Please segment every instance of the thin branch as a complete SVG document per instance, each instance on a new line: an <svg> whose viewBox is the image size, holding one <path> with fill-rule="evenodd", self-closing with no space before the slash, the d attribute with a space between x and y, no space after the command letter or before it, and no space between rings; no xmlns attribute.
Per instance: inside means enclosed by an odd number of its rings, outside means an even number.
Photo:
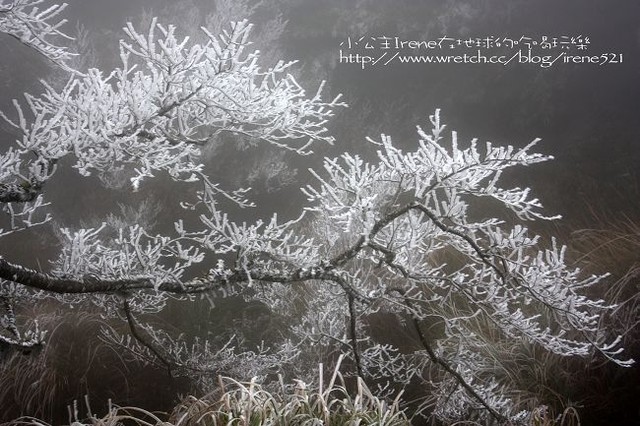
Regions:
<svg viewBox="0 0 640 426"><path fill-rule="evenodd" d="M509 420L494 409L476 392L472 386L468 384L462 376L456 371L443 359L437 356L429 344L424 334L421 329L420 324L417 318L413 317L412 322L416 331L418 334L420 342L425 349L430 359L435 363L439 365L456 379L460 385L476 399L482 406L486 408L491 415L493 417L497 420L503 422Z"/></svg>
<svg viewBox="0 0 640 426"><path fill-rule="evenodd" d="M432 362L442 367L447 372L453 376L461 386L483 406L491 415L494 418L500 422L506 422L508 419L493 408L484 400L482 396L478 394L472 386L468 384L464 378L447 362L436 354L429 344L427 339L420 326L420 322L416 317L412 315L412 323L418 335L420 342L424 348Z"/></svg>
<svg viewBox="0 0 640 426"><path fill-rule="evenodd" d="M357 313L355 307L355 301L354 297L350 294L348 294L347 297L349 309L350 334L351 340L351 347L355 362L358 376L364 378L363 370L362 369L361 358L358 347L357 330Z"/></svg>
<svg viewBox="0 0 640 426"><path fill-rule="evenodd" d="M169 376L173 377L172 369L173 365L164 354L162 354L160 349L155 347L155 345L144 336L139 329L137 322L131 311L130 305L128 299L125 297L123 301L123 308L132 336L139 342L153 353L160 362L164 364L167 368Z"/></svg>

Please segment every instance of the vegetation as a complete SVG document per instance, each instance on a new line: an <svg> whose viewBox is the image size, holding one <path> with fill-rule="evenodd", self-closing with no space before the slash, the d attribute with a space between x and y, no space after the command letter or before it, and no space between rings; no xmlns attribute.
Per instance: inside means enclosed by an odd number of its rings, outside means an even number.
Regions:
<svg viewBox="0 0 640 426"><path fill-rule="evenodd" d="M548 407L552 360L596 357L617 367L630 367L634 362L622 353L622 342L630 329L617 327L618 334L608 333L604 326L610 313L634 315L638 301L631 296L617 306L596 296L597 286L605 277L604 271L585 273L567 259L567 248L552 238L547 244L527 228L527 222L554 220L527 188L503 186L505 172L552 159L533 151L538 139L522 147L460 142L457 133L446 130L438 109L429 117L427 129L418 126L415 150L401 150L387 134L367 141L378 151L372 162L352 153L325 159L321 170L309 170L314 182L301 188L308 203L296 219L283 221L274 213L252 223L234 218L234 212L255 206L247 189L226 187L208 175L203 150L225 137L237 143L262 144L306 156L314 145L334 142L325 124L343 104L339 98L323 101L322 86L310 96L288 72L294 63L281 61L266 69L260 66L260 53L247 51L251 25L242 20L216 36L204 28L201 43L179 36L176 28L151 19L148 31L141 33L130 23L120 44L120 66L106 73L96 68L73 72L63 88L45 82L42 95L26 94L24 103L14 101L15 112L0 114L19 137L0 156L0 200L4 213L0 238L52 223L46 189L61 167L73 168L82 176L98 176L104 185L112 185L115 174L125 177L133 192L144 191L148 182L162 174L185 188L178 203L185 211L176 216L171 230L155 226L140 212L113 214L94 226L58 229L61 250L51 269L29 267L8 259L10 252L0 256L1 344L10 351L34 351L47 342L46 324L24 320L19 310L36 302L95 308L105 320L93 334L123 354L163 368L172 377L189 377L201 391L216 391L203 399L187 398L166 421L146 410L112 406L104 419L89 414L89 424L117 424L127 421L155 424L408 424L402 398L410 395L411 416L442 423L475 422L510 424L542 424L574 421L574 408L568 405L557 418ZM244 324L222 324L205 336L190 337L155 318L178 300L196 305L202 297L221 305L235 299L254 301L281 325L278 337L260 344L248 341ZM17 0L0 9L0 29L68 68L68 52L52 43L61 24L50 24L63 6L36 13L37 0ZM31 377L17 355L9 355L5 372L18 384ZM401 344L373 331L380 318L411 338ZM313 370L318 360L328 363L337 358L335 371L325 388L323 373ZM56 377L42 387L42 399L55 394ZM299 381L293 389L284 386L283 372ZM52 373L47 363L34 365L37 371ZM337 372L344 359L348 381ZM223 373L234 379L217 379Z"/></svg>
<svg viewBox="0 0 640 426"><path fill-rule="evenodd" d="M242 383L230 378L218 377L219 386L216 392L201 398L187 397L168 416L133 407L123 407L111 406L104 417L93 416L87 400L88 419L79 420L80 410L76 402L70 411L72 424L100 426L125 424L176 426L195 426L236 425L240 426L277 425L285 426L320 425L354 425L405 426L411 424L399 406L399 398L389 404L374 396L361 379L357 378L357 388L353 398L347 390L344 379L338 370L342 360L338 360L336 368L326 385L321 377L317 389L310 389L302 382L286 386L281 381L279 389L271 393L254 380L247 383ZM9 424L14 425L41 425L45 424L33 418L24 417Z"/></svg>

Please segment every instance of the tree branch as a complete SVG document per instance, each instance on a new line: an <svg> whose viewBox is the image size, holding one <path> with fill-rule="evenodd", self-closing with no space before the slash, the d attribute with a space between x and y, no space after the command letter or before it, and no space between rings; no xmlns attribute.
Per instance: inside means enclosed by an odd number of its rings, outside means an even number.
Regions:
<svg viewBox="0 0 640 426"><path fill-rule="evenodd" d="M364 378L364 376L362 368L361 359L358 347L357 334L357 314L355 308L355 301L354 297L350 294L348 294L347 297L349 309L349 315L351 342L351 347L355 362L356 366L357 373L359 377Z"/></svg>
<svg viewBox="0 0 640 426"><path fill-rule="evenodd" d="M217 282L208 284L200 282L187 284L176 282L165 282L157 285L151 277L137 277L117 279L102 279L86 276L80 279L61 277L43 273L7 261L0 256L0 278L32 288L60 294L76 294L107 293L130 290L156 289L174 293L187 293L207 291L213 289L223 282Z"/></svg>
<svg viewBox="0 0 640 426"><path fill-rule="evenodd" d="M36 323L34 332L28 332L23 335L18 328L16 321L16 317L12 301L9 296L0 296L0 302L3 306L5 311L4 315L0 315L0 322L5 330L13 336L8 336L0 332L0 345L4 344L9 346L18 348L23 351L27 351L43 344L43 340L44 334L39 332L38 327Z"/></svg>
<svg viewBox="0 0 640 426"><path fill-rule="evenodd" d="M260 268L230 270L223 274L194 279L186 282L174 281L167 281L158 283L154 277L148 276L108 279L87 275L81 278L65 277L60 277L44 273L9 262L0 256L0 279L17 283L34 289L61 294L84 294L107 293L141 290L154 290L177 294L187 294L202 293L218 289L229 285L238 284L252 280L268 282L289 283L314 280L332 281L340 285L347 294L358 300L367 300L360 293L346 282L340 271L335 270L331 264L305 268L299 268L289 272L285 271L272 271Z"/></svg>
<svg viewBox="0 0 640 426"><path fill-rule="evenodd" d="M504 280L506 279L505 272L489 260L489 256L482 249L470 236L445 224L429 209L423 204L417 201L413 201L389 213L375 223L370 232L367 236L362 236L357 240L355 244L332 259L331 263L337 267L345 264L359 253L363 249L367 246L369 246L383 252L386 256L391 254L389 251L373 243L374 237L385 227L398 218L406 214L412 210L417 210L425 214L438 228L444 232L455 235L467 242L485 264L490 267Z"/></svg>
<svg viewBox="0 0 640 426"><path fill-rule="evenodd" d="M144 346L148 348L158 359L162 363L166 366L170 377L173 377L172 369L173 365L164 354L149 341L143 336L138 328L137 322L131 311L128 299L125 297L123 301L123 310L125 314L129 328L133 337Z"/></svg>
<svg viewBox="0 0 640 426"><path fill-rule="evenodd" d="M426 351L430 359L436 364L442 367L447 372L452 375L465 390L471 395L497 420L501 422L507 421L508 419L494 409L475 391L473 387L466 382L464 378L443 359L437 356L437 355L429 344L420 326L418 319L412 316L412 321L414 328L418 334L420 342Z"/></svg>
<svg viewBox="0 0 640 426"><path fill-rule="evenodd" d="M424 348L432 362L442 367L447 372L452 375L465 390L479 402L482 406L486 408L493 418L502 422L509 420L494 409L474 390L472 386L467 383L466 380L443 359L437 355L430 345L427 338L421 329L419 319L412 313L410 313L413 325L418 335L420 343ZM396 288L395 291L399 293L405 300L406 305L413 311L412 303L405 298L405 293L403 289Z"/></svg>

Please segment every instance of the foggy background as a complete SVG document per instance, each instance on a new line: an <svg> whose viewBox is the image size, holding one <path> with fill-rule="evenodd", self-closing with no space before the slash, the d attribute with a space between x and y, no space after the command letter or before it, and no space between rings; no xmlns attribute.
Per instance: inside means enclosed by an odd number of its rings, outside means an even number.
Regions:
<svg viewBox="0 0 640 426"><path fill-rule="evenodd" d="M212 177L230 188L249 185L258 208L236 213L246 219L266 217L275 210L288 217L296 216L305 200L298 188L310 179L307 167L321 168L322 156L334 156L346 151L357 152L370 159L375 150L365 140L366 136L377 138L381 132L392 136L395 143L407 150L416 145L415 125L428 126L428 116L438 107L449 130L457 130L463 144L475 136L481 141L524 146L536 137L543 138L536 150L557 157L554 161L523 170L513 177L520 184L532 187L550 212L564 215L562 226L589 227L593 212L635 218L639 212L638 193L640 82L640 29L638 23L640 4L630 0L607 4L598 0L549 1L484 1L282 0L270 2L194 0L176 1L148 0L121 1L71 0L65 14L68 32L78 38L77 68L98 67L106 72L119 65L118 40L125 36L121 29L129 20L143 33L154 15L164 24L175 23L179 33L201 40L198 28L203 25L213 30L225 29L228 21L247 18L255 24L252 38L267 67L278 59L299 59L292 72L311 94L326 79L325 99L342 93L350 108L338 110L328 127L337 140L335 146L315 144L313 156L305 157L221 136L205 150L205 162ZM589 49L567 53L594 55L605 53L623 54L623 64L556 64L548 69L532 64L405 64L375 65L362 69L360 64L338 63L340 44L350 38L387 36L416 41L449 37L540 37L589 36ZM131 193L125 178L114 176L114 188L104 189L96 178L80 178L76 171L63 166L45 190L57 225L72 227L91 223L118 209L117 203L136 205L146 199L162 208L157 219L170 225L176 215L186 215L178 206L178 195L189 189L162 178L146 181L140 193ZM22 92L38 93L40 79L64 83L66 75L8 36L0 36L0 108L12 113L11 98L20 98ZM37 244L24 232L11 242L14 260L33 262L35 252L44 263L56 242L40 230ZM0 137L5 144L15 138L3 122ZM562 50L556 49L548 52L553 56ZM416 54L439 53L420 50Z"/></svg>
<svg viewBox="0 0 640 426"><path fill-rule="evenodd" d="M406 151L417 145L416 124L429 128L428 116L438 107L449 130L458 130L461 145L476 137L482 143L525 145L537 137L543 138L535 150L555 156L556 160L522 170L506 177L521 185L532 187L550 214L562 214L564 219L548 231L566 236L580 228L601 228L618 218L640 219L640 147L640 24L640 2L633 0L606 2L598 0L454 0L446 1L328 0L224 1L204 0L68 0L66 32L78 36L78 68L97 67L107 72L119 65L118 40L124 37L122 29L130 20L143 34L154 15L163 24L175 23L179 33L199 39L198 28L204 25L213 31L225 28L228 21L247 18L255 24L252 38L268 66L279 59L300 59L292 69L301 85L313 94L322 80L327 80L324 96L327 100L342 92L349 108L338 110L328 129L336 139L335 146L316 144L313 155L304 157L228 136L217 138L205 150L204 159L209 175L229 189L251 185L250 197L258 208L230 211L235 220L256 220L278 212L283 219L297 217L305 201L299 188L312 180L307 168L321 169L323 157L354 151L371 160L376 150L364 138L387 134ZM557 64L547 69L531 64L396 64L363 68L358 64L338 63L340 43L352 38L385 36L417 41L449 37L540 37L583 36L591 38L587 51L570 50L572 54L622 53L623 64ZM149 221L157 224L157 232L170 231L174 220L184 216L186 225L197 225L196 217L178 206L189 186L172 182L164 175L144 182L139 192L133 194L124 177L115 176L107 189L96 177L84 178L63 163L45 190L55 226L79 227L97 225L110 213L119 213L121 205L134 207L146 202ZM0 108L12 116L11 100L26 92L40 92L39 78L63 84L67 76L15 40L0 33ZM57 252L57 240L51 226L40 227L0 240L0 253L8 259L45 270ZM0 140L4 150L15 138L8 126L0 122Z"/></svg>

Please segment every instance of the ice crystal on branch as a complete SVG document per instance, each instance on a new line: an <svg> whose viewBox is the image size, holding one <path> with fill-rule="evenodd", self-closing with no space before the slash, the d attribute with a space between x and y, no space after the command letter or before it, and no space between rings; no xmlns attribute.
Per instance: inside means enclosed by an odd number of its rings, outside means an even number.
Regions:
<svg viewBox="0 0 640 426"><path fill-rule="evenodd" d="M83 176L95 173L106 176L128 166L135 171L130 183L137 189L143 180L163 170L177 180L192 181L204 178L200 161L201 147L221 132L240 134L300 153L308 153L311 141L333 142L324 125L336 106L344 106L337 98L327 103L321 99L322 85L310 98L287 71L294 62L278 62L274 67L264 70L259 67L259 52L248 52L250 25L244 21L235 23L230 30L217 37L205 31L208 39L205 44L189 43L189 38L179 39L173 26L164 27L154 20L147 34L140 34L130 23L125 30L131 41L121 43L120 55L123 65L107 74L91 68L85 77L74 75L60 91L44 82L44 94L37 96L26 94L26 106L15 101L16 119L2 113L2 117L22 134L15 147L1 156L0 199L4 202L21 202L33 200L54 172L59 159L68 156L75 158L73 165Z"/></svg>
<svg viewBox="0 0 640 426"><path fill-rule="evenodd" d="M43 10L38 6L45 2L42 0L1 0L0 5L0 32L4 33L17 39L67 71L76 72L66 64L75 55L65 46L58 44L60 39L65 40L73 39L60 29L67 22L64 18L56 21L61 12L67 7L66 3L54 4Z"/></svg>
<svg viewBox="0 0 640 426"><path fill-rule="evenodd" d="M517 403L520 391L505 371L508 358L519 341L562 356L586 356L595 350L623 367L632 364L620 354L619 338L610 339L599 327L600 314L610 308L604 301L590 299L583 291L602 280L603 276L587 276L567 263L565 247L553 240L546 249L522 222L551 219L527 188L503 188L502 173L512 167L533 165L551 158L532 151L537 140L522 148L459 143L456 132L447 133L437 110L430 118L431 129L417 128L419 140L414 151L401 151L386 134L376 141L378 161L368 162L353 153L325 161L323 170L310 171L316 183L302 188L310 203L296 220L281 221L276 215L250 223L237 221L223 209L222 197L241 207L252 206L245 189L226 189L206 176L201 160L201 147L223 132L241 135L306 155L310 141L333 142L324 126L340 99L324 102L318 92L309 96L287 72L293 62L280 62L266 70L259 67L259 52L249 52L247 21L238 22L218 37L205 30L206 40L200 44L178 36L175 27L159 25L154 18L147 33L139 33L130 23L120 47L121 66L110 72L91 69L83 76L75 74L61 90L45 84L42 96L26 95L24 104L15 102L15 117L1 115L21 136L0 155L0 199L8 220L0 236L49 220L36 212L45 205L42 192L60 164L70 164L84 176L129 170L133 189L142 189L142 182L160 172L201 187L196 200L180 200L182 206L195 210L200 220L196 225L177 218L172 234L159 233L139 223L111 220L113 225L61 230L62 250L51 271L39 272L0 257L0 297L6 304L0 322L3 341L27 346L43 338L41 331L19 332L12 304L49 296L68 303L70 295L89 298L107 315L117 317L127 323L130 338L107 332L103 337L142 358L155 361L180 375L220 369L241 376L267 376L284 361L297 371L306 361L348 355L355 375L378 382L385 393L404 386L422 385L432 398L424 409L448 422L468 418L525 421L528 415ZM160 312L170 297L192 301L197 294L215 300L229 291L259 302L273 314L290 321L273 349L241 347L241 330L227 330L240 336L237 344L223 338L207 340L172 335L136 319L139 314ZM371 332L373 322L381 316L392 319L394 326L413 336L411 344L401 348ZM492 205L492 216L487 217L486 200Z"/></svg>
<svg viewBox="0 0 640 426"><path fill-rule="evenodd" d="M316 212L333 225L333 234L347 232L347 240L330 260L334 266L350 269L354 287L363 294L378 295L376 309L411 316L422 344L429 349L422 354L435 366L451 372L447 380L470 385L457 390L468 397L462 418L479 404L489 413L507 413L505 401L488 396L498 384L482 383L491 376L482 374L476 361L463 368L458 342L466 349L474 346L477 320L481 318L505 339L525 339L560 355L587 355L595 348L606 357L622 365L630 363L619 356L618 339L606 344L598 327L598 317L608 307L603 301L589 299L582 291L602 280L601 276L583 276L579 269L569 267L565 260L565 248L552 241L551 248L538 250L539 236L531 236L523 225L508 227L506 221L513 218L484 218L476 199L490 198L522 220L554 219L543 214L541 203L525 188L501 188L499 179L504 170L516 166L526 166L552 158L530 152L537 140L523 148L497 147L488 142L482 150L475 139L467 148L461 147L453 131L447 144L437 110L431 118L432 129L429 133L418 126L419 143L415 151L403 152L393 145L390 137L382 135L380 142L369 140L379 146L378 163L367 163L357 156L346 154L339 158L326 160L323 174L312 172L319 183L303 189L312 205L307 209ZM420 327L423 319L438 317L445 331L433 341L427 339ZM378 271L361 280L367 262ZM449 411L438 404L436 412L447 418Z"/></svg>

